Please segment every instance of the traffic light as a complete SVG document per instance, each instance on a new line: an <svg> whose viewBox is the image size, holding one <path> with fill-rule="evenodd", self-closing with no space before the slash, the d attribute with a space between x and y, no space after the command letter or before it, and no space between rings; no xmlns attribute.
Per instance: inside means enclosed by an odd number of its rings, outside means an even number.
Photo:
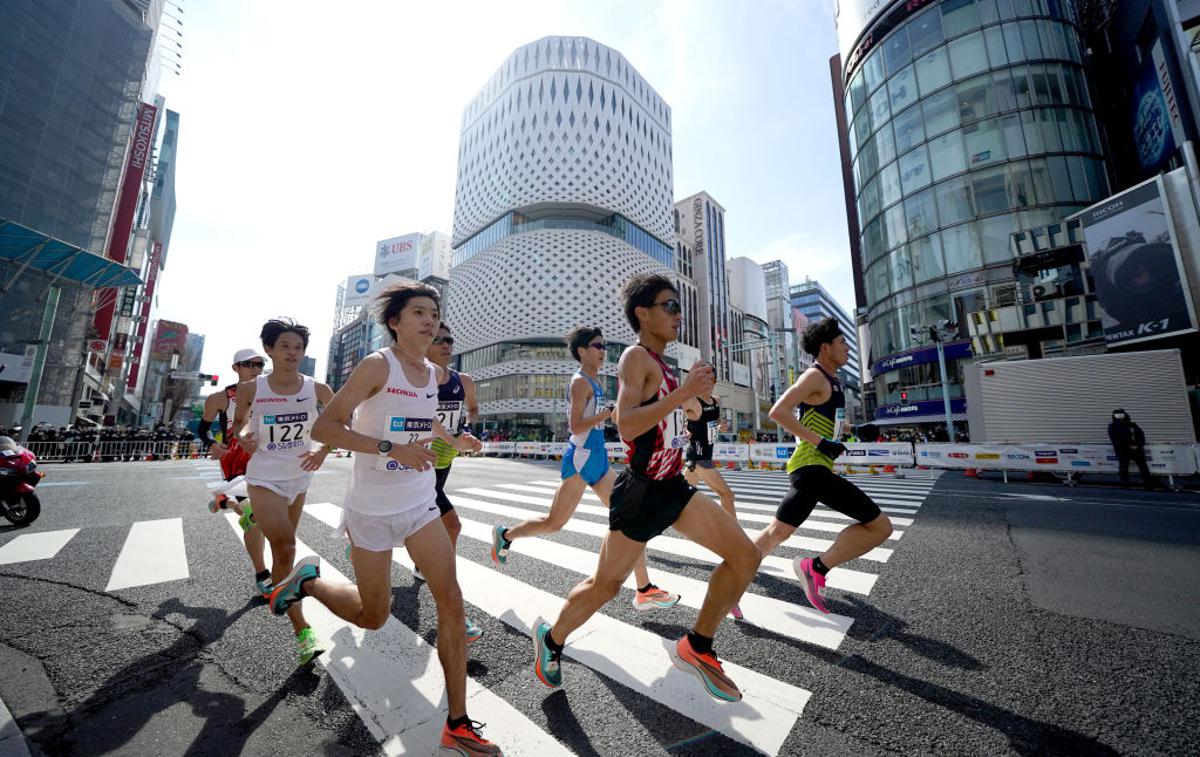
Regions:
<svg viewBox="0 0 1200 757"><path fill-rule="evenodd" d="M908 391L900 391L900 403L902 406L906 406L909 404Z"/></svg>

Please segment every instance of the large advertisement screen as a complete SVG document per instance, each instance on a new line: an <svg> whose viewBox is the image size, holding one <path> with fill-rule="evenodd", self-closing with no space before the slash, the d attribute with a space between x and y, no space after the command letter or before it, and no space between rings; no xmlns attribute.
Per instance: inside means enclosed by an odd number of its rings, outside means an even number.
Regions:
<svg viewBox="0 0 1200 757"><path fill-rule="evenodd" d="M417 255L421 237L420 233L414 233L377 242L374 273L378 275L408 270L415 270L417 266Z"/></svg>
<svg viewBox="0 0 1200 757"><path fill-rule="evenodd" d="M1165 201L1161 179L1155 178L1116 195L1080 213L1086 248L1098 300L1103 311L1102 320L1107 345L1126 344L1160 338L1196 330L1194 310L1169 210Z"/></svg>

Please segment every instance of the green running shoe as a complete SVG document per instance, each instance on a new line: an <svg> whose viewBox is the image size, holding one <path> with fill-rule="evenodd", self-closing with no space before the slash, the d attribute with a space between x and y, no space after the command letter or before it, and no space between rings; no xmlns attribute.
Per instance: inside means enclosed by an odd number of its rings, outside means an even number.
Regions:
<svg viewBox="0 0 1200 757"><path fill-rule="evenodd" d="M303 666L308 664L325 650L320 645L311 627L306 627L299 632L296 636L296 643L299 654L299 660L298 665Z"/></svg>
<svg viewBox="0 0 1200 757"><path fill-rule="evenodd" d="M253 518L253 510L250 502L248 500L242 503L243 513L237 522L244 532L249 532L255 525Z"/></svg>

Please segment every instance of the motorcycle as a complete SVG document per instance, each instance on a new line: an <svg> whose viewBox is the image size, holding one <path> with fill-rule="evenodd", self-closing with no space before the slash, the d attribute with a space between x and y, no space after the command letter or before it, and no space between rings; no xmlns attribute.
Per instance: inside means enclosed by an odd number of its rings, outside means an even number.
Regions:
<svg viewBox="0 0 1200 757"><path fill-rule="evenodd" d="M45 474L37 469L36 459L33 453L16 442L10 437L0 435L0 514L16 526L25 526L31 523L39 516L41 507L35 488Z"/></svg>

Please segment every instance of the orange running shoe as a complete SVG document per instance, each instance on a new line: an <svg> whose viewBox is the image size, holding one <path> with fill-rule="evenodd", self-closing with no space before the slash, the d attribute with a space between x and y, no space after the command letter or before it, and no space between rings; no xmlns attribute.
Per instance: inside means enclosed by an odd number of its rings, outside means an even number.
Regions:
<svg viewBox="0 0 1200 757"><path fill-rule="evenodd" d="M634 607L640 611L646 611L658 608L671 608L680 601L680 595L668 592L652 584L646 591L636 590L633 602Z"/></svg>
<svg viewBox="0 0 1200 757"><path fill-rule="evenodd" d="M502 755L501 748L480 736L479 731L485 724L471 721L452 730L448 724L444 725L440 743L441 751L455 752L464 757L474 757L478 755Z"/></svg>
<svg viewBox="0 0 1200 757"><path fill-rule="evenodd" d="M701 681L710 695L718 699L731 702L742 699L742 694L735 684L724 672L721 664L714 653L701 654L695 651L686 635L677 642L672 654L674 664L680 669L697 676Z"/></svg>

